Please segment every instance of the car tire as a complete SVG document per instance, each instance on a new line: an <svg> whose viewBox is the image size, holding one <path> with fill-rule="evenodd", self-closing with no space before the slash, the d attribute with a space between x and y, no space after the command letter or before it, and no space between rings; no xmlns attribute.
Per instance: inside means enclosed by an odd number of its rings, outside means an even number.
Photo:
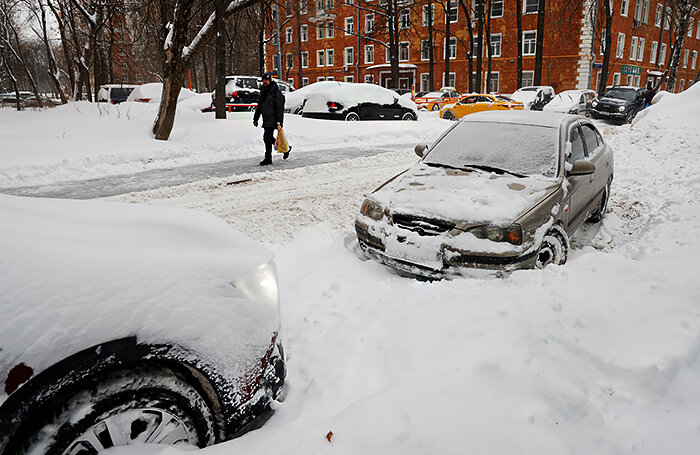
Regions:
<svg viewBox="0 0 700 455"><path fill-rule="evenodd" d="M416 120L416 118L414 114L410 112L407 112L402 115L402 120L407 121L412 121Z"/></svg>
<svg viewBox="0 0 700 455"><path fill-rule="evenodd" d="M589 217L586 222L595 223L600 222L604 217L606 212L609 199L610 187L610 182L603 188L603 194L599 203L595 210Z"/></svg>
<svg viewBox="0 0 700 455"><path fill-rule="evenodd" d="M98 453L110 447L130 445L134 443L189 444L202 448L219 441L216 420L210 406L200 392L182 376L164 368L137 367L132 369L115 371L105 375L84 381L80 387L39 409L35 414L35 419L29 418L31 427L21 429L10 442L11 450L4 453L59 455L69 454Z"/></svg>
<svg viewBox="0 0 700 455"><path fill-rule="evenodd" d="M568 256L569 246L568 237L564 230L557 226L546 233L537 254L536 267L541 269L551 264L562 265L566 262Z"/></svg>
<svg viewBox="0 0 700 455"><path fill-rule="evenodd" d="M446 110L443 115L443 119L448 120L452 120L452 121L456 120L456 118L451 110Z"/></svg>
<svg viewBox="0 0 700 455"><path fill-rule="evenodd" d="M438 104L434 104L431 109L433 111L439 111L440 107Z"/></svg>
<svg viewBox="0 0 700 455"><path fill-rule="evenodd" d="M359 121L360 119L359 115L355 112L348 112L345 117L345 121Z"/></svg>

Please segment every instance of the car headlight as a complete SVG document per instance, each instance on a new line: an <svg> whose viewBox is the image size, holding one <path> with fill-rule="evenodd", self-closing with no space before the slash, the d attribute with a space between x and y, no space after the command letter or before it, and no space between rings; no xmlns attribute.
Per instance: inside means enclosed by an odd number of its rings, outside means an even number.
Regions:
<svg viewBox="0 0 700 455"><path fill-rule="evenodd" d="M360 209L360 213L372 219L376 220L380 220L383 216L383 211L381 206L376 202L370 199L365 199Z"/></svg>
<svg viewBox="0 0 700 455"><path fill-rule="evenodd" d="M278 306L278 301L279 295L276 268L273 260L256 267L246 275L233 281L233 286L242 292L246 297L252 301L263 305Z"/></svg>
<svg viewBox="0 0 700 455"><path fill-rule="evenodd" d="M593 101L592 103L592 107L596 107L598 104L598 102L597 101Z"/></svg>
<svg viewBox="0 0 700 455"><path fill-rule="evenodd" d="M499 226L492 226L490 225L474 227L474 228L467 230L479 239L488 239L497 242L507 242L516 245L520 245L522 242L522 233L521 226L517 224L513 224L505 227Z"/></svg>
<svg viewBox="0 0 700 455"><path fill-rule="evenodd" d="M575 109L570 109L568 113L571 114L577 114L577 110Z"/></svg>
<svg viewBox="0 0 700 455"><path fill-rule="evenodd" d="M618 110L620 111L618 112L624 112L625 108L625 106L619 106Z"/></svg>

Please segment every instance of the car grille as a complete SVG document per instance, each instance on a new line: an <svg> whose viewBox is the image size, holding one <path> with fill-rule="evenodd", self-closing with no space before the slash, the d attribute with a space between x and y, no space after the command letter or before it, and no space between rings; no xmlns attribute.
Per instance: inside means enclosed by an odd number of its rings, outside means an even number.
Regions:
<svg viewBox="0 0 700 455"><path fill-rule="evenodd" d="M619 112L619 105L603 104L600 103L596 106L596 110L606 112Z"/></svg>
<svg viewBox="0 0 700 455"><path fill-rule="evenodd" d="M403 214L392 214L393 223L398 227L415 232L423 236L436 236L442 233L450 231L455 227L455 223L449 221Z"/></svg>

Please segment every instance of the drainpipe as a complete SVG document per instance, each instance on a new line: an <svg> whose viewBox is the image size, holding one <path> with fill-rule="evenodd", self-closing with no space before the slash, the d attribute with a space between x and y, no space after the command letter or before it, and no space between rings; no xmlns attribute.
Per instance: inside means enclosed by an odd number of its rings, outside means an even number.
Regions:
<svg viewBox="0 0 700 455"><path fill-rule="evenodd" d="M356 8L356 25L355 29L356 31L357 53L357 57L355 60L355 69L356 73L355 78L358 83L360 82L359 77L359 63L360 55L363 55L364 59L364 54L360 52L360 15L359 0L354 1Z"/></svg>
<svg viewBox="0 0 700 455"><path fill-rule="evenodd" d="M596 33L597 24L598 16L599 0L595 0L595 6L593 15L592 20L592 39L591 48L590 52L593 57L590 62L589 71L588 83L587 84L588 89L591 89L591 87L593 76L593 67L595 60L596 54L595 56Z"/></svg>

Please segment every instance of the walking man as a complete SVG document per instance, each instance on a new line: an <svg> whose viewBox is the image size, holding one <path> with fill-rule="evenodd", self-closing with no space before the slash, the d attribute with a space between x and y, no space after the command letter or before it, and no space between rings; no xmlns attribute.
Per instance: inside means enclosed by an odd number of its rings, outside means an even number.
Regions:
<svg viewBox="0 0 700 455"><path fill-rule="evenodd" d="M253 125L257 128L259 119L262 114L264 134L263 138L265 146L265 156L264 160L260 162L261 167L272 164L272 148L275 141L274 132L278 126L282 127L284 118L284 109L285 99L276 82L272 80L271 72L267 72L262 75L262 87L260 91L260 97L254 114ZM283 153L283 159L287 159L290 153Z"/></svg>

